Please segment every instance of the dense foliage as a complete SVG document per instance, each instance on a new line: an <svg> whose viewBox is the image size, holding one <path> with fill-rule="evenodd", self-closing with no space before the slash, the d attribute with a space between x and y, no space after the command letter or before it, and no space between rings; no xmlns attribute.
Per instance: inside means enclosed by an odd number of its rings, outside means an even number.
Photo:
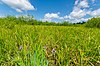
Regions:
<svg viewBox="0 0 100 66"><path fill-rule="evenodd" d="M4 18L0 18L0 66L99 66L100 64L100 57L99 59L100 51L100 29L94 28L79 27L69 26L51 26L50 27L51 23L49 24L49 22L39 22L32 17L32 18L28 20L27 21L25 17L16 18L14 17L9 16L11 17ZM69 24L64 22L63 25L67 24L70 25ZM56 25L56 23L52 23L54 25ZM48 24L49 26L43 26Z"/></svg>
<svg viewBox="0 0 100 66"><path fill-rule="evenodd" d="M93 18L89 20L88 20L86 24L86 27L92 27L90 28L95 27L100 28L100 18Z"/></svg>

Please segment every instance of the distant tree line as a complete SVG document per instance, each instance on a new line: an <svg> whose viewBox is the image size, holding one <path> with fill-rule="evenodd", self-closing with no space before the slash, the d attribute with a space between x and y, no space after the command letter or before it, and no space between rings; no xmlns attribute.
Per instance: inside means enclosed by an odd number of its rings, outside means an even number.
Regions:
<svg viewBox="0 0 100 66"><path fill-rule="evenodd" d="M15 22L17 24L22 24L35 25L46 25L51 26L49 25L58 26L71 26L73 24L71 23L66 21L62 22L57 22L59 23L53 22L49 22L47 21L45 22L34 19L34 17L29 15L25 16L18 16L20 17L9 16L2 18L0 18L0 22L2 20L7 22L5 23L11 22Z"/></svg>
<svg viewBox="0 0 100 66"><path fill-rule="evenodd" d="M33 25L45 25L52 26L50 25L55 26L74 26L85 25L87 27L95 27L100 28L100 18L99 17L97 18L93 18L89 20L86 22L82 21L84 22L72 23L67 21L61 22L56 22L58 23L54 22L50 22L46 21L47 22L39 21L33 18L35 17L29 15L25 16L18 16L20 17L9 16L1 18L0 19L1 26L4 22L6 27L8 24L10 26L14 26L12 25L17 24L24 25L22 24Z"/></svg>

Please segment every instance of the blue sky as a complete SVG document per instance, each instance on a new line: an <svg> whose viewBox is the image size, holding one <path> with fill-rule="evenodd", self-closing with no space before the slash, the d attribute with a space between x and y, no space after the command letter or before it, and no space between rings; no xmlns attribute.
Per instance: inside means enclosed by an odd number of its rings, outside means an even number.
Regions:
<svg viewBox="0 0 100 66"><path fill-rule="evenodd" d="M29 14L34 16L34 18L38 19L36 20L49 21L66 21L75 22L86 21L91 18L94 17L99 17L100 15L100 0L1 0L0 3L0 16L3 17L1 16L12 15L16 16L20 15L24 15Z"/></svg>

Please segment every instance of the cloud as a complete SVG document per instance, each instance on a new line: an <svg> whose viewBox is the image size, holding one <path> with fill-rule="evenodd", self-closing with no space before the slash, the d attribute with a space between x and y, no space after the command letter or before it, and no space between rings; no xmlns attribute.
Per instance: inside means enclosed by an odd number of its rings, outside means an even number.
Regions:
<svg viewBox="0 0 100 66"><path fill-rule="evenodd" d="M64 16L65 20L65 21L69 21L75 23L76 22L87 21L89 19L87 18L83 18L89 13L91 12L86 9L90 7L89 6L87 0L83 0L79 1L81 0L76 0L74 4L74 7L72 11L69 15Z"/></svg>
<svg viewBox="0 0 100 66"><path fill-rule="evenodd" d="M79 0L76 0L74 5L78 5Z"/></svg>
<svg viewBox="0 0 100 66"><path fill-rule="evenodd" d="M59 13L60 15L59 11L58 13L47 13L44 15L44 19L41 21L50 21L54 19L61 19L61 17L59 17Z"/></svg>
<svg viewBox="0 0 100 66"><path fill-rule="evenodd" d="M98 9L97 9L93 11L92 11L88 14L94 17L96 17L100 16L100 8Z"/></svg>
<svg viewBox="0 0 100 66"><path fill-rule="evenodd" d="M46 21L52 21L54 19L60 19L62 21L68 21L74 23L85 21L89 20L87 19L89 18L81 18L83 17L88 13L91 13L87 11L87 12L85 10L81 10L80 8L75 7L71 13L70 14L63 17L59 16L60 13L59 12L57 13L47 13L45 14L43 19L41 20L45 22Z"/></svg>
<svg viewBox="0 0 100 66"><path fill-rule="evenodd" d="M89 4L87 0L76 0L74 4L74 6L72 12L69 12L71 13L62 17L58 15L61 13L49 13L45 14L44 19L42 20L47 21L52 21L54 19L59 19L63 21L68 21L74 23L85 21L85 22L89 20L87 19L91 19L92 17L96 17L100 16L100 8L95 10L91 11L91 7L90 9ZM94 0L90 0L94 3L96 1ZM87 18L84 16L87 16L87 15L91 16Z"/></svg>
<svg viewBox="0 0 100 66"><path fill-rule="evenodd" d="M89 6L87 0L81 0L83 1L77 0L75 1L75 5L72 11L69 15L70 18L81 18L85 16L86 16L87 12L86 13L86 8L90 7Z"/></svg>
<svg viewBox="0 0 100 66"><path fill-rule="evenodd" d="M94 0L90 0L94 3L96 1Z"/></svg>
<svg viewBox="0 0 100 66"><path fill-rule="evenodd" d="M88 8L89 6L87 0L85 0L81 1L78 5L78 7L83 8Z"/></svg>
<svg viewBox="0 0 100 66"><path fill-rule="evenodd" d="M89 21L87 20L91 18L81 18L77 19L79 18L72 18L74 19L67 18L69 19L65 19L64 21L68 21L74 23L81 22L85 21L83 22Z"/></svg>
<svg viewBox="0 0 100 66"><path fill-rule="evenodd" d="M82 21L86 21L85 22L89 20L90 19L92 18L82 18L81 17L80 22Z"/></svg>
<svg viewBox="0 0 100 66"><path fill-rule="evenodd" d="M78 18L74 17L70 16L72 15L67 15L63 17L59 16L60 13L59 12L57 13L47 13L45 14L43 19L41 20L45 22L46 21L52 21L54 19L58 19L62 21L68 21L74 23L85 21L86 21L90 18L82 18L81 16L81 19L78 15Z"/></svg>
<svg viewBox="0 0 100 66"><path fill-rule="evenodd" d="M2 0L0 1L14 9L18 12L21 12L25 10L35 10L34 6L28 1L30 0Z"/></svg>
<svg viewBox="0 0 100 66"><path fill-rule="evenodd" d="M85 16L86 14L85 10L81 10L80 8L76 7L75 6L73 10L70 14L70 16L74 18L81 18Z"/></svg>
<svg viewBox="0 0 100 66"><path fill-rule="evenodd" d="M64 16L64 19L75 19L69 15L65 15L67 16Z"/></svg>
<svg viewBox="0 0 100 66"><path fill-rule="evenodd" d="M55 18L59 18L58 14L60 13L50 13L52 14L48 13L46 14L45 14L44 18L51 18L49 19Z"/></svg>
<svg viewBox="0 0 100 66"><path fill-rule="evenodd" d="M15 10L18 12L22 12L22 10L18 9Z"/></svg>
<svg viewBox="0 0 100 66"><path fill-rule="evenodd" d="M44 16L43 22L44 21L52 21L54 19L60 19L62 21L68 21L74 23L81 22L85 21L84 22L88 21L88 19L92 19L90 18L100 16L100 9L98 9L91 11L91 7L90 9L89 4L87 0L76 0L74 4L74 6L72 12L69 12L71 13L62 17L58 15L61 13L46 13ZM87 18L84 16L87 16L87 15L91 16ZM96 0L91 0L93 2Z"/></svg>

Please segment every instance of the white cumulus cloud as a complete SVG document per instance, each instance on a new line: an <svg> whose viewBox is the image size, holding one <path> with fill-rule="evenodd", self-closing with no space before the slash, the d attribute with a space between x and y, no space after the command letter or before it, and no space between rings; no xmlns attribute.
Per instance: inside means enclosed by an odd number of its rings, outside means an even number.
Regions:
<svg viewBox="0 0 100 66"><path fill-rule="evenodd" d="M74 23L85 21L85 22L89 20L87 19L92 19L90 18L100 16L100 8L95 10L91 11L91 7L90 9L88 0L76 0L74 4L73 10L67 15L66 15L62 17L58 15L61 13L48 13L44 15L44 17L43 21L52 21L54 19L59 19L63 21L68 21ZM84 16L87 16L87 15L91 16L87 18ZM95 2L95 0L90 0L93 2Z"/></svg>
<svg viewBox="0 0 100 66"><path fill-rule="evenodd" d="M47 13L44 15L44 19L41 21L50 21L54 19L58 19L62 17L59 17L59 13L60 15L59 11L58 13Z"/></svg>
<svg viewBox="0 0 100 66"><path fill-rule="evenodd" d="M18 12L22 12L24 10L35 10L34 6L28 1L30 0L2 0L0 1L14 9Z"/></svg>
<svg viewBox="0 0 100 66"><path fill-rule="evenodd" d="M86 0L76 0L74 4L74 6L72 12L68 15L64 16L65 20L68 21L75 23L76 22L87 21L89 19L83 18L89 13L91 12L86 9L89 8L88 1Z"/></svg>
<svg viewBox="0 0 100 66"><path fill-rule="evenodd" d="M90 7L89 6L87 0L84 0L80 1L80 0L76 0L75 3L75 5L72 11L69 15L68 18L72 19L75 18L81 18L87 15L86 8Z"/></svg>
<svg viewBox="0 0 100 66"><path fill-rule="evenodd" d="M50 13L52 14L48 13L46 14L45 14L44 18L52 18L50 19L55 18L59 18L58 14L60 13Z"/></svg>
<svg viewBox="0 0 100 66"><path fill-rule="evenodd" d="M76 7L75 6L73 10L70 14L70 16L74 18L81 18L85 16L86 14L85 10L81 10L80 8Z"/></svg>

